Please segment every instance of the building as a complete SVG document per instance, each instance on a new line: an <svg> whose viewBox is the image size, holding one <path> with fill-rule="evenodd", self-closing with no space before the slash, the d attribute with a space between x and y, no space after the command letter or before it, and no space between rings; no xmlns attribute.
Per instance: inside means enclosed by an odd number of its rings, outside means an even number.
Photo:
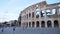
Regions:
<svg viewBox="0 0 60 34"><path fill-rule="evenodd" d="M47 5L46 1L44 1L39 3L38 3L30 6L26 8L22 11L21 11L18 21L18 23L21 21L20 25L22 26L20 27L29 27L38 28L36 27L43 28L53 28L57 27L60 28L60 3L48 4ZM20 18L21 16L21 19Z"/></svg>
<svg viewBox="0 0 60 34"><path fill-rule="evenodd" d="M8 26L13 27L11 26L16 26L17 20L12 20L7 23L5 24Z"/></svg>

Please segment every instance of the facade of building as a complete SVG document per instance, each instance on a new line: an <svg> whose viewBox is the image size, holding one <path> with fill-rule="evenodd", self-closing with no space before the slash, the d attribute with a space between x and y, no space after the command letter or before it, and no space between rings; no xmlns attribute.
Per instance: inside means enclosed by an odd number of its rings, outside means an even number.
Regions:
<svg viewBox="0 0 60 34"><path fill-rule="evenodd" d="M38 3L30 6L26 8L22 11L21 10L20 17L18 17L22 19L18 19L18 22L20 22L21 27L27 27L38 28L36 27L43 28L56 28L54 27L58 28L56 27L60 28L60 3L48 4L47 5L46 1L45 1Z"/></svg>

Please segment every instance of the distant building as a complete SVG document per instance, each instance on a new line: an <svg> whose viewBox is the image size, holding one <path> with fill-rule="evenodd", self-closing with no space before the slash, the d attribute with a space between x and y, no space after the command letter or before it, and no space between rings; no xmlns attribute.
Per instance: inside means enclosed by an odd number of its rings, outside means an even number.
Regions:
<svg viewBox="0 0 60 34"><path fill-rule="evenodd" d="M60 28L60 3L48 4L47 5L46 1L45 1L38 3L30 6L25 9L22 11L21 11L18 21L20 23L21 27L36 27L45 28L49 28L49 27L53 28L57 27ZM21 16L21 20L20 18Z"/></svg>
<svg viewBox="0 0 60 34"><path fill-rule="evenodd" d="M17 20L13 20L9 21L6 25L11 26L16 26Z"/></svg>
<svg viewBox="0 0 60 34"><path fill-rule="evenodd" d="M2 25L4 24L0 23L0 28L4 26Z"/></svg>

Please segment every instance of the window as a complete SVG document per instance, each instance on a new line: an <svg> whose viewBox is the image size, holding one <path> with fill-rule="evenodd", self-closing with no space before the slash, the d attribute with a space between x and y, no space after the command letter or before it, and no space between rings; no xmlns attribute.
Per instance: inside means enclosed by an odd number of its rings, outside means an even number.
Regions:
<svg viewBox="0 0 60 34"><path fill-rule="evenodd" d="M39 21L36 22L36 27L39 27Z"/></svg>
<svg viewBox="0 0 60 34"><path fill-rule="evenodd" d="M34 16L34 12L32 12L32 19Z"/></svg>
<svg viewBox="0 0 60 34"><path fill-rule="evenodd" d="M58 20L55 20L54 23L54 27L59 27L59 25Z"/></svg>
<svg viewBox="0 0 60 34"><path fill-rule="evenodd" d="M48 22L47 20L47 27L52 27L50 19Z"/></svg>
<svg viewBox="0 0 60 34"><path fill-rule="evenodd" d="M44 17L45 15L45 11L41 11L41 17Z"/></svg>
<svg viewBox="0 0 60 34"><path fill-rule="evenodd" d="M34 27L35 23L33 21L32 23L32 27Z"/></svg>
<svg viewBox="0 0 60 34"><path fill-rule="evenodd" d="M56 9L52 9L52 13L53 15L56 14Z"/></svg>
<svg viewBox="0 0 60 34"><path fill-rule="evenodd" d="M41 27L45 27L45 21L41 21Z"/></svg>
<svg viewBox="0 0 60 34"><path fill-rule="evenodd" d="M46 14L49 15L50 15L50 10L46 10Z"/></svg>

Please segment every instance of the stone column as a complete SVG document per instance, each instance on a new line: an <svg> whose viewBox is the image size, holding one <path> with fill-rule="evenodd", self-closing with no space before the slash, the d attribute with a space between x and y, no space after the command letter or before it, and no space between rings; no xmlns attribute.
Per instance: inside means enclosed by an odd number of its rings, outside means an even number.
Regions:
<svg viewBox="0 0 60 34"><path fill-rule="evenodd" d="M59 13L59 8L56 8L57 16Z"/></svg>
<svg viewBox="0 0 60 34"><path fill-rule="evenodd" d="M45 26L47 29L47 19L46 10L46 6L44 6L45 16L44 15L45 19L44 18L45 21Z"/></svg>
<svg viewBox="0 0 60 34"><path fill-rule="evenodd" d="M31 20L30 18L31 24L31 28L32 26L32 11L30 9L31 13Z"/></svg>
<svg viewBox="0 0 60 34"><path fill-rule="evenodd" d="M35 29L36 27L36 20L35 22Z"/></svg>
<svg viewBox="0 0 60 34"><path fill-rule="evenodd" d="M34 9L34 17L35 27L36 29L36 9Z"/></svg>
<svg viewBox="0 0 60 34"><path fill-rule="evenodd" d="M47 21L45 21L45 28L47 28Z"/></svg>
<svg viewBox="0 0 60 34"><path fill-rule="evenodd" d="M29 21L28 23L28 28L29 26Z"/></svg>
<svg viewBox="0 0 60 34"><path fill-rule="evenodd" d="M58 24L59 22L59 29L60 27L60 18Z"/></svg>
<svg viewBox="0 0 60 34"><path fill-rule="evenodd" d="M55 21L51 20L52 21L51 25L52 23L52 28L54 28L54 22Z"/></svg>
<svg viewBox="0 0 60 34"><path fill-rule="evenodd" d="M29 9L27 13L28 14L28 18L26 22L28 23L28 28L29 26Z"/></svg>
<svg viewBox="0 0 60 34"><path fill-rule="evenodd" d="M41 19L40 21L40 29L41 27Z"/></svg>
<svg viewBox="0 0 60 34"><path fill-rule="evenodd" d="M51 15L52 13L52 9L50 9Z"/></svg>
<svg viewBox="0 0 60 34"><path fill-rule="evenodd" d="M41 29L41 9L39 5L39 25Z"/></svg>
<svg viewBox="0 0 60 34"><path fill-rule="evenodd" d="M31 23L31 28L32 26L32 21Z"/></svg>

